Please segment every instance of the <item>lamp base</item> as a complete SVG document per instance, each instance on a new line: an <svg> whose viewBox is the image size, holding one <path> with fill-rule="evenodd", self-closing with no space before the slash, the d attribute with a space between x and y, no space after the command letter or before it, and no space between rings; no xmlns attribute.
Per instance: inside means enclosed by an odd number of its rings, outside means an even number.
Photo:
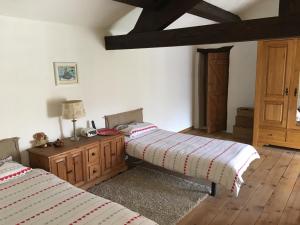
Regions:
<svg viewBox="0 0 300 225"><path fill-rule="evenodd" d="M80 139L76 134L76 120L74 119L72 120L73 126L73 136L69 139L72 141L79 141Z"/></svg>
<svg viewBox="0 0 300 225"><path fill-rule="evenodd" d="M76 137L71 137L70 140L73 141L79 141L81 139L79 137L75 136Z"/></svg>

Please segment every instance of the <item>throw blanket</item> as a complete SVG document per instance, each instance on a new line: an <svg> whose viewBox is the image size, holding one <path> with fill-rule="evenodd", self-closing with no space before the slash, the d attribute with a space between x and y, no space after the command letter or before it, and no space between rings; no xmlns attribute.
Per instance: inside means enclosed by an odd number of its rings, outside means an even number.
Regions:
<svg viewBox="0 0 300 225"><path fill-rule="evenodd" d="M136 225L140 224L147 225L154 225L155 223L136 213L120 205L99 197L77 188L53 175L42 170L35 169L23 176L0 185L0 224L5 224L9 225L18 224L36 224L40 225L53 224L66 225L79 224L99 225L97 224L110 225Z"/></svg>
<svg viewBox="0 0 300 225"><path fill-rule="evenodd" d="M212 182L223 185L227 189L234 193L237 197L243 181L242 175L253 160L260 158L258 153L252 146L240 143L184 134L166 131L159 129L147 133L134 138L127 139L126 144L126 150L129 155L136 158L141 159L158 166L193 177L200 178L204 178Z"/></svg>

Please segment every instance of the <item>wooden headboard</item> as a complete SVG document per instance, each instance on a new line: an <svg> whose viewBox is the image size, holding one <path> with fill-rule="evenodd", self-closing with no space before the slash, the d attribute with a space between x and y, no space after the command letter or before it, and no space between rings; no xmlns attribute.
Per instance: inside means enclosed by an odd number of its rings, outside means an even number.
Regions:
<svg viewBox="0 0 300 225"><path fill-rule="evenodd" d="M19 162L21 162L21 158L20 153L18 141L20 139L18 138L14 137L16 138L10 138L2 140L0 140L0 158L4 158L10 156L12 156L14 161Z"/></svg>
<svg viewBox="0 0 300 225"><path fill-rule="evenodd" d="M127 124L131 122L143 122L143 110L142 108L134 110L111 115L109 115L105 116L105 124L106 128L113 128L118 125L125 124Z"/></svg>

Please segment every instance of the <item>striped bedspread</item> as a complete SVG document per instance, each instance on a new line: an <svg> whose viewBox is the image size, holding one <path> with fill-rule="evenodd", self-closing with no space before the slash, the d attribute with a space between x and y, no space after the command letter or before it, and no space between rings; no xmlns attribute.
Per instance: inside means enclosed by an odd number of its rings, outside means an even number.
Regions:
<svg viewBox="0 0 300 225"><path fill-rule="evenodd" d="M140 136L126 140L126 148L127 154L133 157L144 160L155 165L189 176L199 178L203 178L221 185L232 192L237 196L243 181L242 175L253 160L260 158L258 153L252 146L240 143L184 134L166 131L160 129L156 129Z"/></svg>
<svg viewBox="0 0 300 225"><path fill-rule="evenodd" d="M0 185L0 224L10 225L17 224L29 224L44 225L48 224L67 225L71 224L108 225L154 225L155 223L136 213L120 205L99 197L77 188L68 183L45 171L34 169L23 176Z"/></svg>

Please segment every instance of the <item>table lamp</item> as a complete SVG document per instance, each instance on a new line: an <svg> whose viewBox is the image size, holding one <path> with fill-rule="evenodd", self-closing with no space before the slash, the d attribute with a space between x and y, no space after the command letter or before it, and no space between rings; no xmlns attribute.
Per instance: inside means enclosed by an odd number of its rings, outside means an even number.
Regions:
<svg viewBox="0 0 300 225"><path fill-rule="evenodd" d="M73 135L71 138L72 141L79 141L79 137L77 137L76 132L76 123L77 119L81 118L85 116L85 110L83 104L84 103L80 100L70 100L72 101L67 101L62 103L62 115L63 119L72 120L73 124Z"/></svg>

